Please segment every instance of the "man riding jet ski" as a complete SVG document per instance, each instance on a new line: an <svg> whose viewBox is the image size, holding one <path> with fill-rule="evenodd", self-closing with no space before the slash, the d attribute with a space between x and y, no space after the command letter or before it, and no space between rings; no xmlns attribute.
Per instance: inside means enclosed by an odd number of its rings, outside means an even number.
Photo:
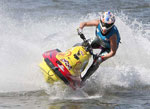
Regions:
<svg viewBox="0 0 150 109"><path fill-rule="evenodd" d="M109 10L108 12L104 12L100 17L100 19L92 20L93 21L84 22L80 23L80 25L78 31L79 34L82 34L82 29L87 26L95 26L96 28L96 37L94 38L95 39L90 41L92 42L91 44L92 48L97 48L101 49L101 51L96 57L93 62L91 66L86 73L82 78L82 82L85 82L98 68L100 64L109 58L115 55L117 50L119 46L120 39L120 35L118 30L116 26L114 25L115 21L115 17Z"/></svg>
<svg viewBox="0 0 150 109"><path fill-rule="evenodd" d="M58 81L62 81L74 89L78 86L80 87L97 69L102 62L111 57L115 55L116 52L119 45L120 40L120 36L116 26L114 25L115 19L114 15L110 12L105 12L100 18L100 19L81 23L79 29L78 28L78 33L83 41L83 43L75 46L65 52L62 52L58 49L51 50L44 53L43 56L43 61L40 65L40 67L44 75L46 81L51 84ZM96 37L92 40L86 40L85 36L83 35L82 30L85 26L96 26ZM88 63L90 58L93 55L93 62L92 64L83 77L81 77L81 73L83 72L86 67ZM94 48L100 48L101 52L98 54L93 54L93 49Z"/></svg>

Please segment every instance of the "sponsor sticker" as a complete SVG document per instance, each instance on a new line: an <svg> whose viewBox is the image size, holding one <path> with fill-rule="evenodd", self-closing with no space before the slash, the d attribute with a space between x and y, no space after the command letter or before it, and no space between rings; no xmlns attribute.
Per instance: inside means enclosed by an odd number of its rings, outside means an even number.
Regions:
<svg viewBox="0 0 150 109"><path fill-rule="evenodd" d="M70 70L72 69L72 67L66 59L61 59L61 61L65 63L66 67Z"/></svg>

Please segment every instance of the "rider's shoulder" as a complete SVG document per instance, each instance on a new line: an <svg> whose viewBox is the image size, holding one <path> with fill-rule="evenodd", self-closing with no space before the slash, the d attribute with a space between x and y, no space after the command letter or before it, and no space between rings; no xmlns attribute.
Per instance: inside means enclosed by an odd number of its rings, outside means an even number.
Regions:
<svg viewBox="0 0 150 109"><path fill-rule="evenodd" d="M113 27L114 30L118 30L115 24Z"/></svg>

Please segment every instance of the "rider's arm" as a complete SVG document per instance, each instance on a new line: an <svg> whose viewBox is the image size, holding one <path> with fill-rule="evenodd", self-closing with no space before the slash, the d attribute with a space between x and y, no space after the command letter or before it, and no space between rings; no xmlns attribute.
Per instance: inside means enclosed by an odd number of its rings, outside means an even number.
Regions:
<svg viewBox="0 0 150 109"><path fill-rule="evenodd" d="M82 29L86 26L98 26L99 22L99 20L91 20L93 21L84 22L80 23L79 29L80 28Z"/></svg>
<svg viewBox="0 0 150 109"><path fill-rule="evenodd" d="M107 55L103 56L104 61L105 60L115 55L117 50L117 37L115 33L114 35L110 37L110 47L111 47L110 51Z"/></svg>

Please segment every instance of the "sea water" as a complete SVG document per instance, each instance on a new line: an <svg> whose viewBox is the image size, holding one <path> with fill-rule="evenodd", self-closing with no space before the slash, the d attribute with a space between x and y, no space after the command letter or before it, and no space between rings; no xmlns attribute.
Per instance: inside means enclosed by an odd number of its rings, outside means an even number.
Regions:
<svg viewBox="0 0 150 109"><path fill-rule="evenodd" d="M148 0L70 0L0 0L0 76L0 109L74 109L150 109L150 51L150 1ZM82 41L77 34L76 30L81 22L87 21L95 19L99 19L101 14L105 11L109 11L110 10L115 14L116 18L115 24L118 28L121 38L121 43L114 57L101 64L99 68L85 84L82 88L75 91L68 87L60 83L58 83L51 85L46 84L38 65L42 60L42 53L48 50L57 48L64 51L73 46L73 45ZM95 27L85 27L83 32L87 38L91 38L95 36Z"/></svg>

